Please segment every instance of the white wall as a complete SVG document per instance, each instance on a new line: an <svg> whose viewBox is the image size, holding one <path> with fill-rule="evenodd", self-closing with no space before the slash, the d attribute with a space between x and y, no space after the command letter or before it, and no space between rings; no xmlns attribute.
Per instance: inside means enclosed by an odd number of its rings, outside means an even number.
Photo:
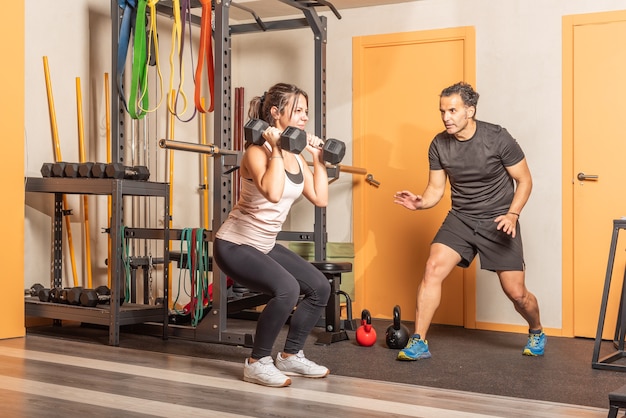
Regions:
<svg viewBox="0 0 626 418"><path fill-rule="evenodd" d="M27 0L25 4L25 34L26 42L25 61L26 75L25 100L26 106L25 125L25 175L39 177L42 163L55 161L42 57L48 57L57 127L60 141L61 155L65 161L79 161L78 144L76 78L80 77L86 130L85 137L90 143L87 147L104 161L104 135L96 136L94 132L100 121L94 123L87 104L97 101L103 102L102 83L97 91L95 76L110 70L110 12L107 4L97 1L83 2L79 4ZM51 196L26 194L25 243L25 288L37 282L47 285L50 279L51 231L50 216L53 212ZM75 196L68 196L69 207L73 208L72 230L77 259L82 259L81 245L80 200ZM106 205L104 211L92 212L92 224L100 224L92 232L92 236L99 235L100 227L106 226ZM65 284L71 284L72 277L71 270L66 270L69 281ZM68 252L64 260L65 266L69 268L69 256ZM104 265L100 256L99 265Z"/></svg>
<svg viewBox="0 0 626 418"><path fill-rule="evenodd" d="M104 85L104 74L109 73L109 84L115 86L111 65L111 2L99 0L78 0L70 2L52 2L40 0L26 0L26 79L25 176L40 177L41 164L55 161L42 57L47 55L62 158L68 162L79 162L76 78L81 78L87 161L106 161L106 135ZM169 168L165 160L165 151L157 146L158 139L169 138L169 120L165 105L169 89L171 20L159 16L160 60L164 80L160 83L155 70L151 71L150 87L152 94L149 105L154 108L162 100L161 105L139 122L125 121L125 161L127 165L144 164L150 166L152 181L166 181ZM52 196L28 193L26 197L25 244L25 288L37 282L48 285L50 276ZM200 158L196 153L175 152L173 228L200 227L202 221L199 186L201 182L199 167ZM106 284L107 240L103 230L107 225L106 196L90 196L89 213L93 285ZM125 225L131 226L161 227L163 218L163 198L135 198L132 205L128 197L125 202ZM71 217L75 256L78 267L79 284L83 284L86 273L84 262L84 239L82 198L68 194L68 205L74 213ZM191 122L174 121L174 139L199 143L200 118L196 116ZM185 58L185 76L184 89L188 102L187 111L182 113L183 105L179 106L182 121L191 117L193 106L193 69L187 48ZM69 247L64 245L64 286L73 286ZM162 256L162 247L157 243L149 243L149 254L154 257ZM131 211L130 206L145 208L150 214L146 217ZM211 143L212 119L209 115L207 141ZM177 281L180 272L174 268L169 277ZM161 268L156 269L154 278L161 280ZM181 245L177 241L171 250L178 251ZM130 85L128 70L125 79L126 86ZM176 76L173 87L177 87L179 80ZM197 47L198 33L193 35ZM40 261L33 264L33 257Z"/></svg>
<svg viewBox="0 0 626 418"><path fill-rule="evenodd" d="M619 0L508 0L421 0L409 3L341 11L342 19L337 19L331 12L320 12L328 17L327 71L327 134L348 143L348 151L344 164L351 164L352 124L352 37L359 36L436 29L460 26L475 26L477 39L477 89L481 95L477 117L505 126L518 140L525 150L535 183L533 194L521 217L525 243L528 284L540 301L544 327L561 328L561 20L564 15L624 9L624 2ZM71 2L51 2L43 0L26 0L26 7L26 176L38 176L41 163L53 160L41 57L46 54L50 60L63 154L66 160L77 160L76 120L74 78L83 77L83 95L89 106L89 138L92 158L104 160L103 135L102 74L110 69L110 39L109 2L93 0L75 0ZM233 66L233 87L243 86L246 90L245 103L277 81L293 82L313 94L313 37L308 28L290 31L234 36L232 42ZM36 264L26 260L26 286L49 277L49 221L41 213L51 213L44 199L27 196L25 248L41 262ZM174 227L199 226L197 157L178 152L176 156ZM478 272L477 321L523 325L521 318L513 311L492 274ZM331 200L328 211L328 241L350 242L352 238L351 215L351 175L344 174L331 187ZM297 206L287 226L293 230L312 230L313 208L304 202ZM170 22L160 18L161 58L167 89ZM166 137L166 114L163 107L150 120L150 138ZM176 140L197 140L197 125L176 123ZM102 203L98 203L99 225L93 227L92 241L106 222ZM165 166L154 149L160 168L153 178L163 180ZM75 217L76 235L80 236L80 218ZM101 255L104 246L97 245Z"/></svg>
<svg viewBox="0 0 626 418"><path fill-rule="evenodd" d="M561 19L565 15L624 9L622 1L501 1L423 0L405 4L342 11L342 20L333 19L329 14L327 73L328 78L328 126L338 137L349 139L351 132L351 66L350 59L352 38L356 36L434 29L461 26L474 26L476 31L477 90L482 94L478 107L478 118L504 125L519 141L526 153L534 178L534 191L521 219L525 244L528 286L539 298L544 327L561 328L561 286ZM477 321L512 324L525 324L501 291L495 275L480 270L477 275ZM332 211L329 215L329 231L344 230L346 224Z"/></svg>

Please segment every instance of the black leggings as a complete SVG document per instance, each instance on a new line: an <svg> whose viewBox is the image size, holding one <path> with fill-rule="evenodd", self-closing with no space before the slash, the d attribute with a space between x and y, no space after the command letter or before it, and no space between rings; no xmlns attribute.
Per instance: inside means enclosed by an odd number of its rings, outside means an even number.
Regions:
<svg viewBox="0 0 626 418"><path fill-rule="evenodd" d="M330 293L330 285L325 275L302 257L278 243L269 253L265 254L249 245L239 245L220 239L215 239L213 246L213 259L222 271L236 282L252 290L272 297L263 310L258 319L251 358L259 359L271 355L274 343L280 331L293 311L283 352L294 354L303 348L306 339L320 317L328 301ZM305 297L298 303L301 293ZM297 309L293 310L297 303Z"/></svg>

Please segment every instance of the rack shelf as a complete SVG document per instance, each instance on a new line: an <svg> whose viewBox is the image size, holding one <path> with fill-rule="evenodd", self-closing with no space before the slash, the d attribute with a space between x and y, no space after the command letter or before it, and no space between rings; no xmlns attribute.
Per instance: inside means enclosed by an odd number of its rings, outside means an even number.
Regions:
<svg viewBox="0 0 626 418"><path fill-rule="evenodd" d="M25 314L29 316L49 318L60 320L74 320L92 324L107 325L109 329L109 345L119 345L119 326L151 321L163 322L163 339L167 338L169 265L169 219L164 219L163 238L163 285L164 293L162 305L137 304L133 303L120 305L120 298L124 274L122 266L122 239L123 201L124 196L150 196L163 198L166 217L169 212L169 185L165 183L112 179L36 178L26 178L26 192L55 194L55 205L53 221L53 271L51 283L53 287L62 287L62 243L63 239L62 228L63 211L62 198L64 194L99 195L111 195L111 226L109 232L111 238L112 256L109 262L111 270L111 304L93 308L38 301L38 298L25 298Z"/></svg>
<svg viewBox="0 0 626 418"><path fill-rule="evenodd" d="M101 307L86 307L48 302L43 302L35 297L27 297L25 300L25 312L27 316L49 318L61 320L76 321L85 323L109 326L112 313L110 305L101 305ZM163 311L164 305L147 305L131 303L126 303L119 307L117 326L121 326L141 323L153 321L158 322L163 321ZM118 345L118 341L114 341L111 345Z"/></svg>

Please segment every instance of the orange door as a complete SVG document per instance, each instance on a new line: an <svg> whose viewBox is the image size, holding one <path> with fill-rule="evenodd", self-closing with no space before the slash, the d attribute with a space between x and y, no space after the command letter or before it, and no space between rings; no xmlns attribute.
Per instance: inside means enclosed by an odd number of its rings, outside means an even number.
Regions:
<svg viewBox="0 0 626 418"><path fill-rule="evenodd" d="M355 184L353 205L355 256L355 312L367 308L376 318L391 318L394 305L400 305L403 319L413 321L415 317L416 294L432 239L450 207L449 191L437 207L425 211L411 212L393 203L393 194L406 188L421 195L427 183L429 170L427 153L429 144L435 134L443 130L439 112L439 94L443 88L462 80L475 84L474 43L473 27L442 30L360 37L353 40L354 97L353 104L354 164L367 169L380 184L377 188L363 181ZM474 266L467 270L456 269L444 283L442 303L433 322L456 325L463 325L474 321ZM472 311L467 319L465 309Z"/></svg>
<svg viewBox="0 0 626 418"><path fill-rule="evenodd" d="M24 136L25 82L24 47L25 19L24 2L11 2L3 5L3 11L12 16L0 28L0 38L11 41L1 43L0 51L5 63L1 69L0 89L3 93L0 99L0 114L2 114L2 124L3 136L10 139L3 144L4 161L0 170L0 176L3 180L3 194L5 202L14 202L4 205L0 226L3 236L11 238L12 244L4 246L1 260L3 267L3 274L6 278L0 282L0 294L2 298L0 305L0 315L3 319L0 324L0 339L25 336L23 289L30 287L37 278L32 278L33 282L24 280L25 267L24 240L24 215L30 209L22 205L25 199L24 168Z"/></svg>
<svg viewBox="0 0 626 418"><path fill-rule="evenodd" d="M569 326L575 336L595 337L612 231L612 221L626 215L626 194L624 190L626 171L624 160L626 153L626 134L622 128L625 91L624 74L626 67L626 48L620 47L616 40L626 39L626 11L565 17L564 22L564 223L564 332ZM615 328L619 298L625 267L626 230L617 248L611 295L604 336L612 339ZM578 180L579 173L596 176L595 180ZM570 306L573 320L567 318Z"/></svg>

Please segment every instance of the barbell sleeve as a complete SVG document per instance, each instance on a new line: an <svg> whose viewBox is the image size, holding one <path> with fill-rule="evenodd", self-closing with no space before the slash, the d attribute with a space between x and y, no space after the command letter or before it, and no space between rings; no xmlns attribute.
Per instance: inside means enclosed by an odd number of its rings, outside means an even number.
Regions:
<svg viewBox="0 0 626 418"><path fill-rule="evenodd" d="M353 166L337 164L336 166L331 165L326 167L329 168L337 168L342 172L350 173L351 174L366 175L367 173L367 169L365 168ZM313 166L313 162L307 161L308 166Z"/></svg>
<svg viewBox="0 0 626 418"><path fill-rule="evenodd" d="M351 166L345 165L338 165L339 168L341 172L352 173L350 174L366 175L367 173L367 169L360 167Z"/></svg>
<svg viewBox="0 0 626 418"><path fill-rule="evenodd" d="M162 139L158 141L161 148L178 150L194 152L212 155L216 155L220 154L225 155L235 155L239 153L238 151L226 150L220 148L213 144L201 144L191 143L180 141Z"/></svg>

